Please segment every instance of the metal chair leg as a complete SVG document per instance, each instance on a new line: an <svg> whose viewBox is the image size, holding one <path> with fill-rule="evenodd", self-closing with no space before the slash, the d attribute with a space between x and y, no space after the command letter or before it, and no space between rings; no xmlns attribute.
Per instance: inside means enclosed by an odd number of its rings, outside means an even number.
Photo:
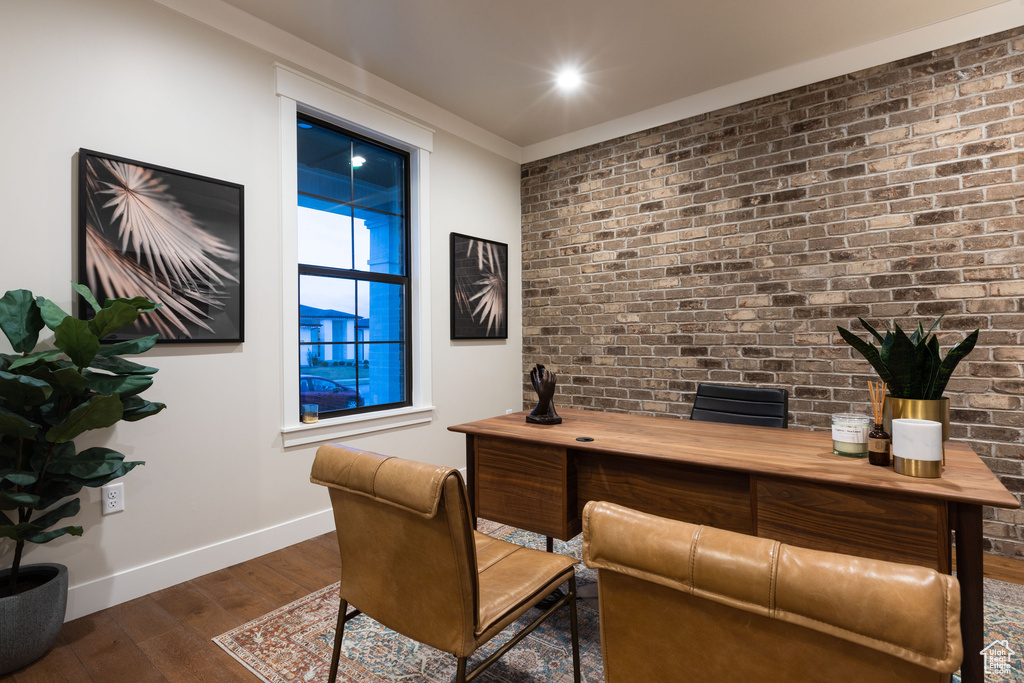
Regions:
<svg viewBox="0 0 1024 683"><path fill-rule="evenodd" d="M569 581L569 598L570 620L574 676L574 683L580 683L581 679L581 668L579 647L577 609L576 598L576 580L574 575Z"/></svg>
<svg viewBox="0 0 1024 683"><path fill-rule="evenodd" d="M466 679L466 673L467 657L458 657L458 662L455 683L465 683Z"/></svg>
<svg viewBox="0 0 1024 683"><path fill-rule="evenodd" d="M330 669L328 683L335 683L339 664L341 647L348 604L345 599L340 599L338 618L334 640L331 664Z"/></svg>

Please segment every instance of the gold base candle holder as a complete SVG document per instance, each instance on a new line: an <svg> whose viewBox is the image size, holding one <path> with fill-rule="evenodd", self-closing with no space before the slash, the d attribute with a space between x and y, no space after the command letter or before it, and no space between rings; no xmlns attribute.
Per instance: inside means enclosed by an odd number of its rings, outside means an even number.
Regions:
<svg viewBox="0 0 1024 683"><path fill-rule="evenodd" d="M893 468L897 473L913 477L936 478L941 477L942 465L942 425L938 421L902 418L892 419L892 446Z"/></svg>

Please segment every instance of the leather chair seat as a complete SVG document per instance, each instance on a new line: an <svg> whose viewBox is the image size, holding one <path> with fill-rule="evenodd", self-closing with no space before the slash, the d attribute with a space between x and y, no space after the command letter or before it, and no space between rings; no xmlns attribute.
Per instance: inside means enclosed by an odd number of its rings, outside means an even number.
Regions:
<svg viewBox="0 0 1024 683"><path fill-rule="evenodd" d="M476 632L481 639L481 644L513 622L524 612L555 590L564 581L560 576L576 563L576 559L562 555L537 551L496 539L479 532L474 532L479 576L479 602ZM533 596L525 602L522 596ZM555 579L545 578L554 576L560 577Z"/></svg>

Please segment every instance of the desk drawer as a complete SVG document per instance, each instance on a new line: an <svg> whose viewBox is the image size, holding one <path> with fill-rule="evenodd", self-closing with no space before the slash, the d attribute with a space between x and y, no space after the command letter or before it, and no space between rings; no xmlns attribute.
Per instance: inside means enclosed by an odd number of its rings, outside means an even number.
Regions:
<svg viewBox="0 0 1024 683"><path fill-rule="evenodd" d="M575 492L575 481L569 479L565 448L478 436L475 440L475 490L477 516L567 541L580 532L581 525L576 513Z"/></svg>
<svg viewBox="0 0 1024 683"><path fill-rule="evenodd" d="M759 476L756 487L757 507L757 535L799 546L872 558L921 565L948 573L950 569L950 541L946 504L942 501L893 495L882 491L854 489Z"/></svg>
<svg viewBox="0 0 1024 683"><path fill-rule="evenodd" d="M749 534L753 533L751 509L750 478L748 474L690 466L651 459L631 458L581 451L572 451L578 485L578 504L581 509L589 500L604 500L663 517Z"/></svg>

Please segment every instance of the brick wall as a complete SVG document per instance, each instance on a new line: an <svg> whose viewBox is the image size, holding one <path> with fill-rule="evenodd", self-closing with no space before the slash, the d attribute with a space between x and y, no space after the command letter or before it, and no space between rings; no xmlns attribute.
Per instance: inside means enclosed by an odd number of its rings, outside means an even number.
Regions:
<svg viewBox="0 0 1024 683"><path fill-rule="evenodd" d="M952 439L968 441L1012 493L1024 495L1024 59L1024 29L1018 29L745 103L522 166L524 378L534 363L543 362L560 375L556 405L686 418L696 385L702 381L780 386L790 390L791 428L827 429L832 412L870 412L866 381L876 378L869 365L839 338L837 324L867 336L855 319L927 326L941 313L941 351L978 326L981 341L950 382ZM1024 558L1024 511L985 510L986 549ZM526 379L524 406L537 400Z"/></svg>

